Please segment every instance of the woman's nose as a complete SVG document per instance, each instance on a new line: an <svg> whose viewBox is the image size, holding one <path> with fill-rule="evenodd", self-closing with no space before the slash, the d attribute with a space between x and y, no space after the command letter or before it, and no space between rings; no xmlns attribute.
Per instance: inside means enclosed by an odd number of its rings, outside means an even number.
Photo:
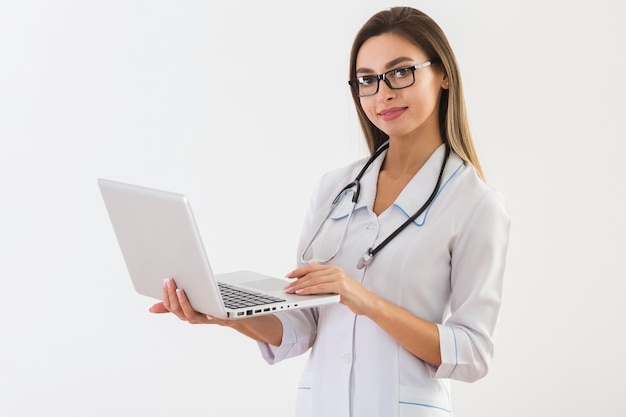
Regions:
<svg viewBox="0 0 626 417"><path fill-rule="evenodd" d="M392 89L385 81L381 81L379 87L378 95L381 100L386 101L393 99L396 95L396 90Z"/></svg>

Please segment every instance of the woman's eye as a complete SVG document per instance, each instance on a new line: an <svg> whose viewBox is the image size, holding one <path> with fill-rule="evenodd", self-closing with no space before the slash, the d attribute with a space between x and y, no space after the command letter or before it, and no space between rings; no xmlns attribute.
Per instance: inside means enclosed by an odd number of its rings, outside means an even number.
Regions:
<svg viewBox="0 0 626 417"><path fill-rule="evenodd" d="M394 70L392 74L394 78L404 78L404 77L408 76L411 70L410 68L399 68L395 70Z"/></svg>
<svg viewBox="0 0 626 417"><path fill-rule="evenodd" d="M376 84L377 79L373 76L364 76L366 77L361 77L359 80L361 85L367 86Z"/></svg>

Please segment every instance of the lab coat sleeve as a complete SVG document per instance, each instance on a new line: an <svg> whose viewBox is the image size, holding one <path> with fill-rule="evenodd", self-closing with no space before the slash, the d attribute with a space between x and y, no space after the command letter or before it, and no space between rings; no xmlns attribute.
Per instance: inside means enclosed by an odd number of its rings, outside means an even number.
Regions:
<svg viewBox="0 0 626 417"><path fill-rule="evenodd" d="M285 359L300 355L307 351L314 343L317 331L318 309L304 309L278 313L276 315L282 324L283 330L282 342L280 346L275 346L264 343L258 343L263 358L270 364L277 363ZM297 250L299 255L303 249L305 244L312 232L314 222L312 218L316 210L316 205L320 204L318 201L320 193L321 183L319 181L310 199L310 204L301 233ZM298 260L298 266L302 266L302 262Z"/></svg>
<svg viewBox="0 0 626 417"><path fill-rule="evenodd" d="M276 316L281 321L283 329L283 334L281 346L275 346L259 342L258 344L262 355L268 364L275 364L285 359L297 356L306 352L313 344L315 340L318 314L317 309L305 309L286 312L277 313Z"/></svg>
<svg viewBox="0 0 626 417"><path fill-rule="evenodd" d="M438 368L430 368L431 376L438 378L449 378L469 382L480 379L488 373L488 367L493 355L493 337L500 310L505 261L509 238L510 220L502 195L493 189L483 196L472 215L467 218L466 223L457 225L459 229L457 237L452 243L450 317L442 324L438 324L442 362Z"/></svg>
<svg viewBox="0 0 626 417"><path fill-rule="evenodd" d="M258 343L263 357L268 363L273 364L289 358L303 354L313 346L316 337L319 312L317 308L282 312L276 314L283 326L283 338L280 346L273 346L268 344ZM359 161L340 169L324 174L319 180L310 196L309 205L304 221L297 247L297 263L299 267L303 266L300 255L311 238L317 226L327 212L334 197L339 191L341 186L348 183L350 178L354 176L362 162Z"/></svg>

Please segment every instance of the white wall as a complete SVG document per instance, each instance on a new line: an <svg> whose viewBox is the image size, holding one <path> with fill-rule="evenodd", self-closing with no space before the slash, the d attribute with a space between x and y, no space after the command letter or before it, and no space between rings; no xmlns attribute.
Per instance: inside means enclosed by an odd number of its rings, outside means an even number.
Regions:
<svg viewBox="0 0 626 417"><path fill-rule="evenodd" d="M0 240L0 416L110 416L291 415L302 358L271 367L263 363L253 342L220 327L196 327L146 312L152 301L133 292L96 184L100 176L188 193L216 271L249 268L282 275L293 266L295 241L312 184L324 172L366 154L346 84L349 47L356 31L372 13L395 3L369 0L350 2L320 0L303 5L289 1L71 1L3 0L0 4ZM431 14L446 31L460 61L474 133L489 179L507 195L513 221L503 309L491 375L475 384L455 384L455 410L458 416L623 416L626 412L622 375L626 370L622 254L624 246L626 195L622 166L626 55L622 52L626 35L617 1L426 0L405 2ZM239 368L227 373L222 366L231 357Z"/></svg>

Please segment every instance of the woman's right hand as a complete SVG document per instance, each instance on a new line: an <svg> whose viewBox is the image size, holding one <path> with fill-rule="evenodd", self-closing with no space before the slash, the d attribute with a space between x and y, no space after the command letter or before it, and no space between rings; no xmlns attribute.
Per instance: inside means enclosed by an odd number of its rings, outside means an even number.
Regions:
<svg viewBox="0 0 626 417"><path fill-rule="evenodd" d="M163 301L155 304L149 309L150 312L158 314L167 313L171 313L175 315L181 320L186 321L191 324L216 324L224 326L228 326L231 320L225 320L216 318L196 311L191 305L183 289L178 289L173 279L166 279L163 283Z"/></svg>
<svg viewBox="0 0 626 417"><path fill-rule="evenodd" d="M176 315L180 320L185 321L191 324L215 324L232 328L245 335L257 341L271 344L277 346L281 345L282 335L282 325L279 319L273 315L266 315L234 320L222 319L198 312L192 307L183 289L178 289L173 279L166 279L163 284L163 301L155 304L148 310L156 314L171 313Z"/></svg>

